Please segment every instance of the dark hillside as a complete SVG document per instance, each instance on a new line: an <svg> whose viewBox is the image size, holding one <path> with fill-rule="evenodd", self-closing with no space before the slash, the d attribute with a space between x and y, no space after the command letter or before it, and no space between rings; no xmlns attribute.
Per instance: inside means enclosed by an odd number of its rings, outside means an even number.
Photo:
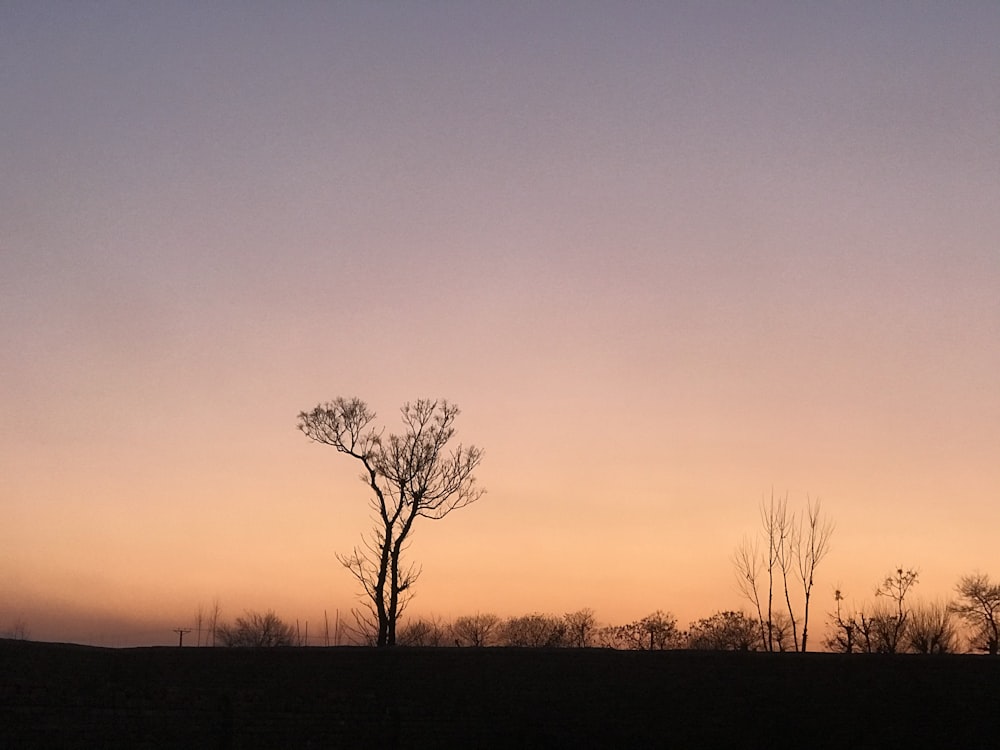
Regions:
<svg viewBox="0 0 1000 750"><path fill-rule="evenodd" d="M0 640L0 748L136 748L727 747L1000 747L1000 660L981 656L896 657L692 652L626 652L605 650L401 649L312 648L256 650L196 648L111 649Z"/></svg>

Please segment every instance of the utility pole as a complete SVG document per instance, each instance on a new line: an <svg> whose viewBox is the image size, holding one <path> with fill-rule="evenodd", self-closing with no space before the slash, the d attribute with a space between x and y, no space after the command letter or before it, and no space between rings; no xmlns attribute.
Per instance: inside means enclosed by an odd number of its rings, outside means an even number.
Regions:
<svg viewBox="0 0 1000 750"><path fill-rule="evenodd" d="M177 628L172 631L179 635L179 647L183 647L183 640L184 634L191 632L191 628Z"/></svg>

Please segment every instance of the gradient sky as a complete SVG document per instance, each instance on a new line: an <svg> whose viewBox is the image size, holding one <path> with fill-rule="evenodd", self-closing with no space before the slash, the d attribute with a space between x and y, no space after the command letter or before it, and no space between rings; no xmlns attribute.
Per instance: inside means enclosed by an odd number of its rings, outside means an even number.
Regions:
<svg viewBox="0 0 1000 750"><path fill-rule="evenodd" d="M1000 10L998 2L550 2L177 2L0 3L0 631L19 618L35 638L111 644L167 643L217 596L226 619L254 607L312 623L352 607L355 588L333 553L350 550L368 525L367 494L352 462L295 431L296 413L339 395L363 397L393 429L403 401L441 396L460 404L459 437L486 449L479 479L489 492L478 504L417 530L410 557L424 566L411 612L447 617L489 609L503 615L593 608L602 622L623 622L662 608L687 621L740 605L729 558L772 487L797 507L818 496L837 526L831 553L818 572L814 619L832 608L835 585L860 603L897 564L920 568L922 598L946 597L960 575L978 569L1000 578Z"/></svg>

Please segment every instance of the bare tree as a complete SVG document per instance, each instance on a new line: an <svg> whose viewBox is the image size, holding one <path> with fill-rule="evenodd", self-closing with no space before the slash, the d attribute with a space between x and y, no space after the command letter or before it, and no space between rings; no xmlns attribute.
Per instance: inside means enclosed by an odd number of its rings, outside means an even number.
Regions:
<svg viewBox="0 0 1000 750"><path fill-rule="evenodd" d="M612 626L602 629L600 634L603 645L613 648L632 650L661 650L679 648L683 646L683 634L678 630L674 616L657 609L657 611L638 620L619 626Z"/></svg>
<svg viewBox="0 0 1000 750"><path fill-rule="evenodd" d="M246 611L245 616L237 618L234 625L222 625L218 627L218 638L224 646L235 647L273 647L294 645L296 641L295 627L284 623L273 611L269 610L265 613Z"/></svg>
<svg viewBox="0 0 1000 750"><path fill-rule="evenodd" d="M370 618L376 629L375 645L382 647L395 645L397 622L407 603L410 588L418 578L420 569L401 562L416 518L441 519L452 511L467 506L481 497L483 491L476 486L473 472L481 461L482 451L474 446L463 447L460 443L450 454L445 450L455 433L454 422L459 413L458 407L443 400L419 400L400 409L405 430L402 434L386 434L373 426L376 414L360 399L338 399L298 415L298 428L313 441L331 446L360 462L364 469L362 478L372 491L371 506L375 514L373 529L349 555L337 555L340 561L361 585Z"/></svg>
<svg viewBox="0 0 1000 750"><path fill-rule="evenodd" d="M898 653L904 644L904 637L906 633L910 611L904 603L909 590L918 582L919 574L916 570L899 568L887 575L876 590L876 597L885 597L894 604L890 612L882 608L877 608L872 618L876 639L876 650L881 653Z"/></svg>
<svg viewBox="0 0 1000 750"><path fill-rule="evenodd" d="M195 620L196 642L196 646L202 646L202 633L205 616L203 605L199 603L196 611Z"/></svg>
<svg viewBox="0 0 1000 750"><path fill-rule="evenodd" d="M835 630L825 641L830 650L848 653L856 651L862 653L898 653L914 647L909 634L911 623L911 611L906 605L906 598L910 590L917 583L919 575L917 571L900 567L885 577L875 590L877 602L873 605L863 605L853 613L849 613L842 608L844 598L839 588L835 593L837 608L832 620Z"/></svg>
<svg viewBox="0 0 1000 750"><path fill-rule="evenodd" d="M221 615L221 603L219 597L217 596L213 599L208 618L212 641L210 645L215 646L216 644L216 635L218 627L218 622Z"/></svg>
<svg viewBox="0 0 1000 750"><path fill-rule="evenodd" d="M21 617L16 617L13 622L10 628L3 633L2 637L8 638L14 640L29 640L30 634L26 621Z"/></svg>
<svg viewBox="0 0 1000 750"><path fill-rule="evenodd" d="M400 628L397 637L397 644L402 646L423 647L436 647L446 645L448 627L439 617L431 616L408 621Z"/></svg>
<svg viewBox="0 0 1000 750"><path fill-rule="evenodd" d="M756 612L765 651L786 650L785 635L790 634L794 651L807 650L809 611L816 568L828 552L833 529L832 523L821 516L819 500L814 504L807 498L806 512L800 516L788 513L787 496L777 499L772 491L769 501L762 500L759 508L761 525L758 537L744 537L732 559L740 592L753 606ZM802 637L800 642L798 630L799 621L792 598L792 590L795 577L799 580L802 592ZM777 638L775 618L781 613L775 607L775 597L783 599L787 619L782 619L782 639Z"/></svg>
<svg viewBox="0 0 1000 750"><path fill-rule="evenodd" d="M451 627L456 645L461 646L483 647L493 644L495 634L501 622L497 615L490 613L479 613L469 616L462 616L455 619Z"/></svg>
<svg viewBox="0 0 1000 750"><path fill-rule="evenodd" d="M993 655L1000 653L1000 584L992 584L988 575L976 572L962 577L955 589L961 598L951 606L952 610L961 617L972 629L971 644L974 649Z"/></svg>
<svg viewBox="0 0 1000 750"><path fill-rule="evenodd" d="M537 613L509 618L501 625L500 640L502 645L514 647L560 647L566 644L566 622L561 618Z"/></svg>
<svg viewBox="0 0 1000 750"><path fill-rule="evenodd" d="M853 615L847 613L842 604L845 598L839 587L835 592L836 611L830 615L834 630L825 640L825 644L831 651L839 653L853 653L856 646L856 639L857 624Z"/></svg>
<svg viewBox="0 0 1000 750"><path fill-rule="evenodd" d="M787 613L783 611L777 611L772 614L771 621L772 651L784 652L796 650L796 643L794 639L794 623Z"/></svg>
<svg viewBox="0 0 1000 750"><path fill-rule="evenodd" d="M798 572L802 584L804 597L803 612L803 624L801 644L801 651L806 652L807 646L810 606L816 568L829 552L834 526L831 521L822 517L819 499L814 504L807 499L806 513L796 532L794 546Z"/></svg>
<svg viewBox="0 0 1000 750"><path fill-rule="evenodd" d="M765 650L771 651L773 643L773 624L771 612L765 621L760 598L759 584L762 571L762 562L757 543L755 538L745 536L734 554L732 561L736 572L737 584L741 594L754 605L760 630L760 637Z"/></svg>
<svg viewBox="0 0 1000 750"><path fill-rule="evenodd" d="M596 628L596 622L593 610L584 608L574 612L566 613L563 618L566 625L566 636L567 646L585 648L593 645Z"/></svg>
<svg viewBox="0 0 1000 750"><path fill-rule="evenodd" d="M757 650L761 643L758 621L742 612L730 611L721 611L691 624L688 631L687 642L688 648L703 650L733 650L746 651Z"/></svg>
<svg viewBox="0 0 1000 750"><path fill-rule="evenodd" d="M959 639L954 620L954 613L950 606L936 602L926 604L919 604L912 609L904 638L907 650L917 653L930 654L942 654L957 653L959 649Z"/></svg>

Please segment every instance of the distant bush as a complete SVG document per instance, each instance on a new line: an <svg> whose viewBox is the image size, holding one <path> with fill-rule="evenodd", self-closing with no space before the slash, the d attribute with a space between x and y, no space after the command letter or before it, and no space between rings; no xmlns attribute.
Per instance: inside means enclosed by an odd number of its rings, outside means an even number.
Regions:
<svg viewBox="0 0 1000 750"><path fill-rule="evenodd" d="M953 610L947 604L931 603L916 606L912 611L904 636L908 649L914 653L939 654L956 653L960 651L959 637Z"/></svg>
<svg viewBox="0 0 1000 750"><path fill-rule="evenodd" d="M508 618L502 625L499 636L500 645L516 647L558 647L566 645L566 635L567 627L563 618L536 613L528 615Z"/></svg>
<svg viewBox="0 0 1000 750"><path fill-rule="evenodd" d="M234 625L225 624L217 628L216 637L222 645L230 647L268 647L291 646L296 644L295 629L281 620L273 611L269 610L265 613L246 611L245 616L237 618Z"/></svg>
<svg viewBox="0 0 1000 750"><path fill-rule="evenodd" d="M660 650L681 648L684 642L683 635L677 628L676 621L672 614L657 611L639 620L623 625L603 628L598 635L602 645L612 648L632 650Z"/></svg>
<svg viewBox="0 0 1000 750"><path fill-rule="evenodd" d="M710 650L740 650L745 651L756 650L762 644L757 621L740 612L734 611L722 611L691 624L688 633L688 647L693 649Z"/></svg>
<svg viewBox="0 0 1000 750"><path fill-rule="evenodd" d="M436 647L449 645L448 640L449 627L439 617L422 617L415 620L409 620L398 631L396 637L397 645L403 646L422 647L432 646Z"/></svg>
<svg viewBox="0 0 1000 750"><path fill-rule="evenodd" d="M1 637L17 640L26 640L31 636L26 623L22 618L16 618L9 629L3 632Z"/></svg>
<svg viewBox="0 0 1000 750"><path fill-rule="evenodd" d="M499 628L501 621L499 617L492 613L478 613L474 615L457 617L453 622L451 628L455 644L459 646L465 646L480 647L494 645L496 641L496 632Z"/></svg>

